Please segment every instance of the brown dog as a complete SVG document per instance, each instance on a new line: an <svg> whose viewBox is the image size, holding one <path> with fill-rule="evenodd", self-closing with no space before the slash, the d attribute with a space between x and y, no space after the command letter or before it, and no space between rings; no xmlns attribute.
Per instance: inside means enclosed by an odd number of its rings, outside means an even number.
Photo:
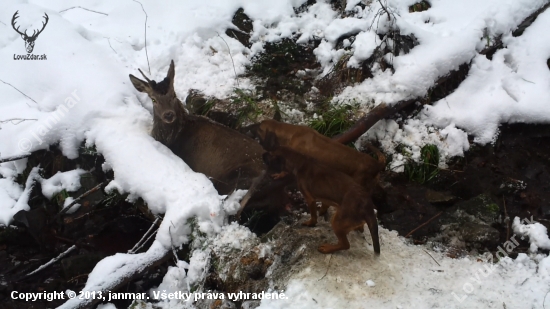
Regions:
<svg viewBox="0 0 550 309"><path fill-rule="evenodd" d="M371 145L367 146L377 155L378 161L372 157L333 140L308 127L283 123L273 120L265 120L258 124L250 126L249 129L253 136L258 138L264 149L269 151L270 145L274 143L268 140L275 138L277 146L286 146L299 153L313 158L330 168L341 172L351 177L359 184L370 194L378 184L378 175L385 167L385 156L377 149ZM317 217L312 215L312 219L304 224L313 226L317 223ZM321 211L321 215L325 212L329 205L324 202Z"/></svg>
<svg viewBox="0 0 550 309"><path fill-rule="evenodd" d="M327 205L336 206L337 210L331 222L332 228L338 239L338 243L334 245L330 244L323 244L317 248L322 253L331 253L336 251L349 249L350 245L346 235L351 231L362 228L366 222L371 234L375 253L379 254L380 250L377 221L370 193L349 176L320 163L313 158L301 154L288 147L281 146L263 154L264 161L270 168L291 174L296 178L300 190L306 199L311 215L311 220L317 221L316 201L320 201ZM276 173L275 178L280 177Z"/></svg>

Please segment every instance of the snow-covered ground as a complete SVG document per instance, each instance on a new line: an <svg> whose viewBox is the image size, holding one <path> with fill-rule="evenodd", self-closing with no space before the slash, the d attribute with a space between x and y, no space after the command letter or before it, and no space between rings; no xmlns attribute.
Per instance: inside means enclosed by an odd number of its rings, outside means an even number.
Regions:
<svg viewBox="0 0 550 309"><path fill-rule="evenodd" d="M188 242L191 229L187 219L195 217L201 231L213 237L221 231L227 215L235 210L234 199L223 202L206 176L192 172L186 164L150 136L152 103L145 95L136 92L127 78L140 68L154 79L163 78L172 58L176 64L175 92L183 99L190 88L199 89L207 95L226 97L236 85L235 73L242 74L253 55L261 51L264 43L295 35L304 43L318 36L322 41L315 53L326 74L346 51L336 49L336 41L341 35L358 32L349 65L354 66L369 57L380 42L375 32L389 28L388 15L379 15L380 3L371 0L365 10L358 6L359 0L347 0L348 18L340 18L326 0L319 0L303 13L296 15L293 10L306 0L269 0L151 1L87 1L45 0L16 1L6 0L0 12L0 158L34 151L58 142L66 157L75 158L81 142L96 146L116 176L107 188L131 194L129 199L144 198L153 213L166 215L152 247L143 254L118 254L103 260L89 276L87 290L109 289L119 279L164 255L172 246ZM462 154L469 146L467 134L474 136L476 142L486 143L495 139L500 122L550 122L550 74L546 62L550 55L550 42L546 33L550 26L550 10L543 12L522 36L514 37L510 34L520 22L547 2L543 0L432 0L430 10L410 14L408 8L416 0L391 0L384 4L394 15L396 25L403 35L414 34L420 43L409 54L392 56L395 73L375 69L373 78L343 91L335 100L355 100L359 102L392 103L405 99L424 96L437 79L464 63L472 62L468 76L455 92L431 106L400 128L392 120L379 124L371 134L380 138L386 150L399 143L409 147L414 157L425 143L435 143L446 157ZM550 284L550 261L542 256L521 256L515 261L505 261L502 270L479 285L481 298L469 297L462 303L446 304L455 300L449 296L439 299L436 291L452 292L451 282L457 285L456 294L463 295L462 285L475 270L476 261L456 261L440 256L439 260L446 271L439 274L428 269L425 253L419 260L405 254L399 264L389 262L383 267L394 272L403 288L394 288L385 296L369 297L392 283L374 279L375 287L365 287L365 297L350 301L350 308L376 306L380 308L413 307L487 308L503 300L503 296L515 298L509 303L542 305L545 290ZM0 165L0 224L9 224L14 213L25 208L32 179L24 189L15 183L15 177L26 165L25 159ZM253 44L250 49L224 34L236 10L241 7L254 22ZM47 60L15 60L18 55L26 55L24 42L9 24L16 10L20 16L16 21L20 29L40 29L45 12L49 17L48 24L36 40L33 54L47 56ZM292 281L288 294L293 300L322 293L317 285ZM477 53L500 34L505 47L497 51L491 60ZM318 296L337 307L346 296L344 289ZM386 245L405 250L397 237L385 232ZM297 308L318 308L318 303L304 299L304 303L289 301ZM60 176L59 183L51 186L79 186ZM239 87L245 88L253 86L249 80L239 77ZM283 302L272 301L261 304L267 308L282 306ZM62 306L70 309L80 301L75 299ZM189 267L200 264L202 260L196 257ZM400 303L397 299L408 299L415 304ZM144 35L144 24L147 19L147 41ZM431 284L436 292L428 298ZM536 238L539 247L547 240ZM41 181L36 170L32 178Z"/></svg>

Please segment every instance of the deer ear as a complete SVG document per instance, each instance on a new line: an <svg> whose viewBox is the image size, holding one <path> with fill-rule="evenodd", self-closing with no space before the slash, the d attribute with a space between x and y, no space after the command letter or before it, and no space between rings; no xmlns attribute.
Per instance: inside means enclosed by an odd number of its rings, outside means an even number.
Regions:
<svg viewBox="0 0 550 309"><path fill-rule="evenodd" d="M132 83L136 89L140 92L151 93L152 89L150 85L146 82L140 79L139 79L131 74L129 74L129 77Z"/></svg>
<svg viewBox="0 0 550 309"><path fill-rule="evenodd" d="M169 91L173 91L174 89L175 68L174 62L172 59L171 61L167 75L167 77L169 80Z"/></svg>

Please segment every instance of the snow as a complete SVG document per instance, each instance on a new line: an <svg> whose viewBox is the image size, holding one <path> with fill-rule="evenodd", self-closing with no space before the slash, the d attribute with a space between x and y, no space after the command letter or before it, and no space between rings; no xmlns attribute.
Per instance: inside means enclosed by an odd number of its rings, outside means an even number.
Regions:
<svg viewBox="0 0 550 309"><path fill-rule="evenodd" d="M440 252L414 245L393 231L380 228L381 255L377 258L366 243L371 238L367 231L360 237L350 232L351 249L341 254L333 254L329 262L323 255L311 257L306 265L301 271L292 274L289 283L284 292L288 300L263 300L259 309L298 308L434 308L471 308L475 309L498 308L519 308L542 308L544 303L548 307L550 299L544 300L550 283L550 257L541 254L529 256L520 253L515 261L505 255L499 260L491 260L484 256L453 259L446 256L445 252Z"/></svg>
<svg viewBox="0 0 550 309"><path fill-rule="evenodd" d="M192 240L190 219L196 218L196 226L213 247L197 249L189 262L171 270L165 279L199 281L208 261L208 250L237 250L256 242L250 234L238 226L224 226L227 216L236 212L242 192L228 198L219 196L208 178L193 171L167 148L150 137L152 104L145 94L137 93L128 80L128 74L136 74L138 67L157 80L164 77L171 58L176 62L175 88L181 99L191 87L216 97L226 97L235 87L252 88L252 81L240 76L253 56L262 50L265 42L278 40L298 34L300 44L318 38L323 41L314 51L325 75L345 54L350 53L348 66L355 67L370 56L381 42L376 32L384 33L391 25L377 1L361 10L356 0L347 2L348 17L343 19L331 7L328 0L319 0L304 12L295 15L294 10L306 0L255 0L170 1L162 4L149 0L140 0L147 15L147 43L144 36L145 14L137 1L96 2L83 0L79 5L95 12L77 8L72 1L7 0L0 12L0 56L2 60L0 91L0 153L2 158L43 149L57 143L67 158L76 158L82 142L95 147L105 158L104 170L113 170L115 177L106 189L129 194L129 201L142 197L154 214L165 214L155 241L145 254L115 254L103 260L92 271L84 290L111 289L125 277L160 259L172 249ZM550 121L550 72L545 65L550 53L550 40L543 40L550 25L550 10L544 13L518 38L510 34L522 20L547 2L543 0L430 1L432 7L425 12L409 13L408 7L414 0L389 0L386 5L396 16L395 23L403 35L414 34L419 43L410 53L391 56L395 73L375 66L372 78L346 89L334 98L334 102L357 101L365 111L378 104L425 96L438 79L462 64L472 62L468 75L455 92L431 106L425 106L420 114L404 121L401 127L393 119L379 123L364 138L380 138L384 149L390 152L399 144L405 145L415 160L422 146L429 143L438 145L443 161L469 149L468 134L481 144L493 141L501 123L517 122L538 123ZM407 302L454 308L474 308L484 303L496 307L504 300L509 307L541 306L550 271L550 262L547 257L534 256L503 260L496 273L514 284L489 283L500 280L487 280L459 304L450 293L465 293L459 283L468 281L481 264L472 260L452 260L440 255L442 274L417 265L429 265L434 262L416 247L410 246L391 233L385 232L387 253L376 266L386 274L365 273L376 285L357 292L365 297L346 300L351 308L368 304L381 308L406 307ZM0 164L0 224L9 225L16 211L29 209L28 200L33 181L40 181L37 168L32 171L24 188L15 183L15 177L26 169L26 159ZM321 289L304 277L292 280L288 288L289 303L298 308L340 305L343 295L326 285ZM47 54L47 61L13 60L14 55L25 54L24 41L9 25L14 11L19 11L21 28L41 26L43 13L49 14L49 23L36 41L34 54ZM241 7L252 18L254 27L251 49L224 34L236 10ZM44 195L52 196L61 189L76 190L79 171L72 171L44 180ZM542 228L536 225L514 226L531 240L532 251L548 246ZM495 53L492 60L478 54L486 42L501 34L504 47ZM336 48L336 42L342 34L358 33L350 51ZM265 301L262 308L289 308L285 301ZM83 300L72 299L60 308L73 308ZM13 118L30 119L22 122L3 122ZM404 156L391 167L398 170ZM517 282L521 278L530 278L523 286ZM297 110L294 118L302 118ZM393 260L389 252L397 253Z"/></svg>
<svg viewBox="0 0 550 309"><path fill-rule="evenodd" d="M68 192L72 192L77 191L80 187L80 175L81 175L87 172L81 169L77 169L71 171L63 172L59 172L54 175L48 179L41 179L42 192L44 196L50 199L55 195L65 189Z"/></svg>
<svg viewBox="0 0 550 309"><path fill-rule="evenodd" d="M539 248L543 249L550 250L550 240L548 236L548 232L546 227L540 223L536 222L529 224L522 224L517 216L513 222L512 226L515 233L523 237L528 237L530 244L530 252L537 252Z"/></svg>

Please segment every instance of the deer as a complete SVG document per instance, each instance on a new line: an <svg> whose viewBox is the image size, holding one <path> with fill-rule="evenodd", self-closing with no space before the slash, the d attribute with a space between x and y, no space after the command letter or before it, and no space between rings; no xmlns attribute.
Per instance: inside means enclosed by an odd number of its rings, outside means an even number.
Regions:
<svg viewBox="0 0 550 309"><path fill-rule="evenodd" d="M243 198L238 216L247 202L247 207L256 207L267 208L268 213L281 210L284 202L286 181L277 181L265 176L266 170L262 156L264 152L263 147L253 139L237 131L202 116L190 114L177 96L174 87L175 69L173 59L170 64L166 78L160 82L149 79L142 71L138 69L145 80L140 79L129 73L129 77L133 85L139 92L147 93L153 104L153 128L151 133L152 137L167 147L187 164L194 171L204 174L209 178L220 195L228 195L236 189L249 189L248 194Z"/></svg>
<svg viewBox="0 0 550 309"><path fill-rule="evenodd" d="M16 11L13 16L12 19L11 24L14 30L19 34L20 34L22 38L25 42L25 46L27 53L31 54L34 48L35 42L35 41L40 33L44 30L49 20L48 14L44 13L45 17L44 15L45 22L43 22L42 29L38 30L33 30L33 34L30 36L27 35L27 29L23 32L19 31L19 27L18 25L16 29L16 19L20 17L16 14L18 14L18 11Z"/></svg>

